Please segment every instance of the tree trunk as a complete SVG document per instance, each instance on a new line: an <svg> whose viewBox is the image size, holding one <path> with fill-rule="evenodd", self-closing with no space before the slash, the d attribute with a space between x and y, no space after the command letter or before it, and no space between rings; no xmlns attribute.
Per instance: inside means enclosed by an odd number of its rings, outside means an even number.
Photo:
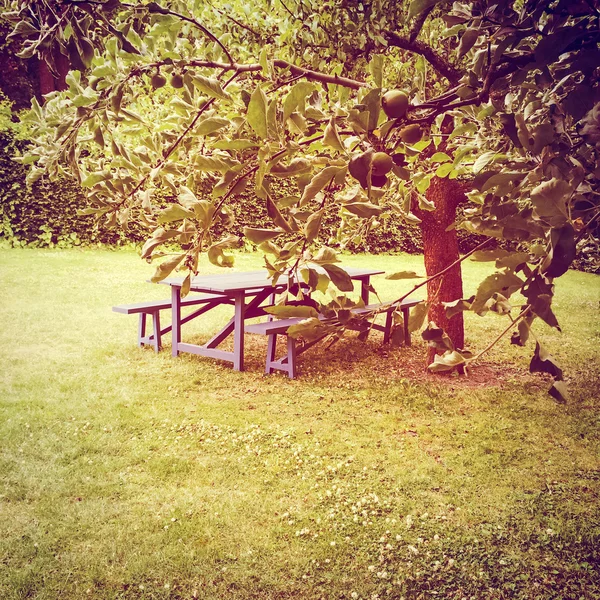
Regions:
<svg viewBox="0 0 600 600"><path fill-rule="evenodd" d="M43 103L43 96L54 91L64 90L68 87L65 80L70 68L68 60L65 56L57 52L55 62L53 66L55 73L52 72L44 60L38 60L38 72L40 96L39 100Z"/></svg>
<svg viewBox="0 0 600 600"><path fill-rule="evenodd" d="M458 205L466 200L462 187L457 181L434 177L425 197L435 204L435 210L428 211L413 207L413 211L421 220L425 266L427 277L435 275L447 267L459 258L457 235L454 229L447 231L448 227L455 222ZM433 321L447 333L456 348L463 348L465 340L463 314L459 313L449 320L441 303L453 301L463 297L461 266L458 264L441 277L428 284L428 300L431 304L429 312L429 321ZM432 362L437 350L433 348L429 349L429 362Z"/></svg>

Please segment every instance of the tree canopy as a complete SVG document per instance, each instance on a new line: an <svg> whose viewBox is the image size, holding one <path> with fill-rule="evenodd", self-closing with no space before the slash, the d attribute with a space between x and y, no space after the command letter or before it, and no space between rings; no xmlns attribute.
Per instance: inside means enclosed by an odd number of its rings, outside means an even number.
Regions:
<svg viewBox="0 0 600 600"><path fill-rule="evenodd" d="M66 91L48 94L42 107L35 99L26 118L33 128L35 143L19 161L31 165L30 182L45 172L56 178L68 172L86 189L91 206L86 211L110 226L141 222L150 232L141 257L159 262L152 280L159 281L178 269L187 272L184 289L198 269L199 254L206 252L211 262L226 267L234 263L227 250L239 243L232 235L216 236L232 219L229 206L242 191L250 188L266 205L273 227L244 229L245 237L264 253L266 268L274 279L294 272L314 291L338 288L319 309L343 324L351 283L331 247L365 234L393 212L409 223L420 222L419 213L436 210L426 191L439 180L458 182L470 201L464 218L453 226L520 245L516 251L484 249L472 257L495 262L496 272L481 283L474 298L459 298L445 307L449 317L461 311L507 315L513 343L525 345L535 319L559 329L552 307L554 280L564 274L577 254L577 244L597 231L600 136L599 45L600 13L591 0L513 1L468 0L451 3L442 0L376 1L265 0L253 3L189 0L137 3L107 1L11 2L13 10L2 15L13 23L13 37L22 40L21 57L37 56L53 67L63 55L71 64ZM430 369L442 372L468 364L479 357L454 347L442 330L431 322L422 336L440 351ZM530 370L550 373L556 380L550 392L560 401L566 396L561 370L537 341ZM317 240L325 209L336 206L341 217L336 239L322 247ZM427 317L427 302L414 310L410 329L418 330ZM300 330L308 336L328 325L309 318ZM509 301L518 292L526 299L515 309ZM414 273L398 272L390 278L413 278Z"/></svg>

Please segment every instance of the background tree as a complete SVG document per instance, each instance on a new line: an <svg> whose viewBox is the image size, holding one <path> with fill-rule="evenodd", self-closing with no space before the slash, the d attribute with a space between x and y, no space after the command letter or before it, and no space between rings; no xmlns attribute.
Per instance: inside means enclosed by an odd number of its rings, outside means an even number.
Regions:
<svg viewBox="0 0 600 600"><path fill-rule="evenodd" d="M342 293L352 288L332 249L315 244L326 207L340 207L339 242L365 233L390 210L423 228L430 300L415 307L410 328L419 329L430 309L435 318L422 335L437 352L430 369L437 372L465 366L478 358L463 350L461 311L506 313L514 343L525 344L534 318L559 327L551 308L555 279L565 272L575 256L577 242L596 226L600 101L598 90L598 10L587 0L519 3L475 1L452 4L436 1L353 3L299 1L264 5L264 11L238 4L172 2L168 5L37 0L6 14L24 41L23 52L57 65L56 53L67 56L73 69L66 77L67 90L48 95L43 108L35 101L28 119L36 130L36 145L21 161L32 164L31 181L44 171L56 176L68 169L89 192L91 212L110 225L140 221L152 232L141 253L146 260L163 259L153 278L157 282L177 268L196 274L201 251L215 264L230 266L234 260L225 251L237 242L231 236L215 237L215 231L230 220L229 204L249 185L265 203L274 227L267 229L245 228L245 236L265 253L267 270L275 278L295 272L314 290L325 290L330 282ZM527 252L485 251L475 257L496 262L497 272L482 282L474 298L461 299L458 253L452 228L459 225L491 237L527 244ZM557 380L550 393L563 399L562 373L538 342L530 369L551 373ZM349 300L335 293L319 308L335 325L344 324ZM297 330L307 336L329 325L310 318ZM469 198L468 221L456 224L456 206ZM153 197L163 190L175 200L166 208L158 208ZM509 298L518 291L526 298L513 318ZM275 180L289 180L288 195L277 195ZM182 248L176 253L164 251L165 243ZM391 278L414 277L401 271Z"/></svg>

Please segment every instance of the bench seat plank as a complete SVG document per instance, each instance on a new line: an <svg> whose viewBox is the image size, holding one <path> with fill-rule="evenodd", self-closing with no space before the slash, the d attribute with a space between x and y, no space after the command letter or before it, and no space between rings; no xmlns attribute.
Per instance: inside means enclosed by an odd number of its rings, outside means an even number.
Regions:
<svg viewBox="0 0 600 600"><path fill-rule="evenodd" d="M296 377L296 360L297 352L295 340L287 335L287 329L305 319L297 316L290 318L282 319L246 325L245 332L268 336L268 346L265 373L270 374L274 370L280 370L286 372L291 379ZM384 303L378 304L372 304L365 307L352 309L351 312L356 315L362 315L380 311L375 314L386 314L386 321L384 326L372 324L373 328L384 332L384 343L388 343L391 335L393 313L399 308L403 312L404 324L405 342L408 347L411 343L410 334L408 327L409 309L423 301L416 299L408 299L398 303L388 304ZM285 335L287 339L287 354L276 361L275 356L277 335ZM317 340L305 346L303 350L313 345ZM362 339L366 338L365 334Z"/></svg>
<svg viewBox="0 0 600 600"><path fill-rule="evenodd" d="M155 310L165 310L171 308L171 300L148 301L124 305L113 306L112 311L123 314L133 314L153 312ZM215 294L203 294L187 297L181 300L183 306L190 306L204 303L210 301L225 298L221 295Z"/></svg>
<svg viewBox="0 0 600 600"><path fill-rule="evenodd" d="M161 336L171 331L172 324L162 329L160 323L160 311L171 309L171 300L164 300L148 301L124 305L119 305L111 307L113 311L121 314L139 314L138 337L138 346L148 345L152 345L157 353L161 347ZM183 319L182 323L191 319L219 304L231 304L231 300L225 296L220 294L193 294L181 300L181 306L192 306L205 305ZM153 328L153 333L150 335L146 335L147 324L146 320L148 316L152 316Z"/></svg>

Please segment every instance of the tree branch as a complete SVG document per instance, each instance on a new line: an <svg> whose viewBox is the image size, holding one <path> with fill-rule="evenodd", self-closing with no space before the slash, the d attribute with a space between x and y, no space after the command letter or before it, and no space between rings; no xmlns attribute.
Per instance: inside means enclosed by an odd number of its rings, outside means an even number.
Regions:
<svg viewBox="0 0 600 600"><path fill-rule="evenodd" d="M273 61L274 66L284 69L289 69L292 75L301 75L310 80L323 83L340 85L346 87L357 90L369 86L365 82L335 75L330 75L308 69L294 65L286 61L279 59Z"/></svg>
<svg viewBox="0 0 600 600"><path fill-rule="evenodd" d="M435 6L433 5L424 10L417 16L412 25L410 29L409 34L408 40L410 43L414 43L419 35L426 20L429 15Z"/></svg>
<svg viewBox="0 0 600 600"><path fill-rule="evenodd" d="M423 56L439 74L448 79L451 83L456 84L463 74L462 71L450 63L442 56L435 51L429 45L417 40L411 41L411 39L401 36L394 32L388 32L385 36L390 46L397 47Z"/></svg>

